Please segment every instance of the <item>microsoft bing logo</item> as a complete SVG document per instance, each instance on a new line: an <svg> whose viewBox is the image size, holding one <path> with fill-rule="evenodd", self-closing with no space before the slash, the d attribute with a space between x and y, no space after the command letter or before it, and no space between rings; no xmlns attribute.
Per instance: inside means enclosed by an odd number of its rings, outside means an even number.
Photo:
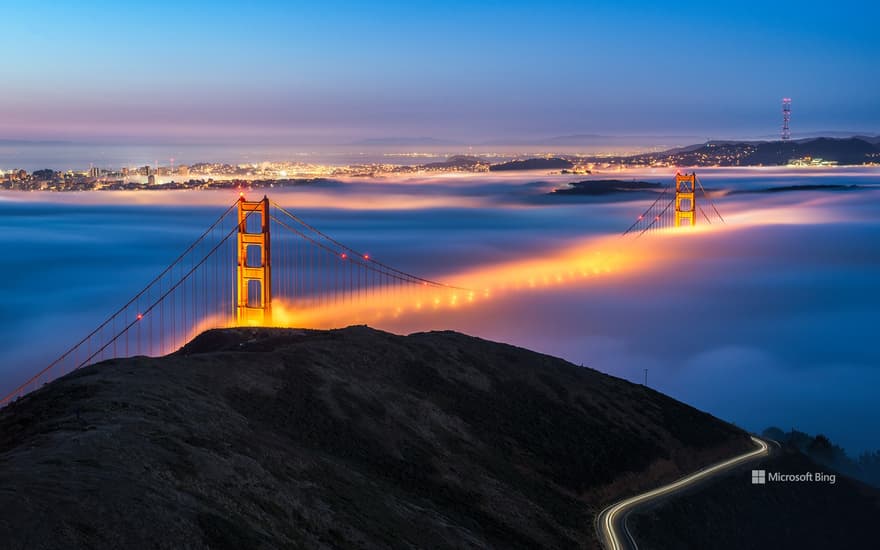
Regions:
<svg viewBox="0 0 880 550"><path fill-rule="evenodd" d="M751 484L766 484L766 470L752 470L751 477Z"/></svg>

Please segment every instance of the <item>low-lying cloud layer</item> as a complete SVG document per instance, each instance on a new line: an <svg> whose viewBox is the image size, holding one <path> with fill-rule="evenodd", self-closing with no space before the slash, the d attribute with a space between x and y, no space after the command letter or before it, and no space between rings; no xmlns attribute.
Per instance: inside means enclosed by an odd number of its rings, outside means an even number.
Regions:
<svg viewBox="0 0 880 550"><path fill-rule="evenodd" d="M318 190L272 192L273 196L337 238L405 270L475 289L473 296L462 294L456 303L416 308L417 296L394 304L378 301L359 311L326 316L322 324L365 322L399 332L449 328L534 348L641 383L647 368L649 385L754 431L773 424L826 434L853 451L880 447L880 441L861 427L880 423L880 408L870 390L880 382L880 357L872 338L880 303L880 252L877 247L880 191L800 192L718 196L727 226L648 235L634 241L618 235L646 204L642 201L548 202L533 177L506 181L495 179L349 183ZM77 327L90 326L135 291L217 214L215 205L231 203L229 193L92 194L44 197L9 195L1 203L3 229L14 244L2 267L10 275L2 292L2 335L7 343L0 383L6 389L80 335ZM801 171L718 171L703 172L703 185L720 190L815 181ZM880 177L874 170L821 172L823 181L877 183ZM669 174L650 173L631 176L662 182ZM95 280L91 275L98 266L114 276ZM47 346L45 334L69 334Z"/></svg>

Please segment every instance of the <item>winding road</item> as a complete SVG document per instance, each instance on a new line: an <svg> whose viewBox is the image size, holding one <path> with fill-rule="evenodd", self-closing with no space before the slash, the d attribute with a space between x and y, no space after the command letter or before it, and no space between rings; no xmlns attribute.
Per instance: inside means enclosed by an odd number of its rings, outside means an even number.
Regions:
<svg viewBox="0 0 880 550"><path fill-rule="evenodd" d="M627 516L638 507L685 490L711 477L725 473L731 469L749 462L769 455L770 448L767 442L752 435L751 439L756 446L754 450L706 467L671 483L615 503L601 511L596 518L596 527L599 540L606 550L637 550L637 545L626 525Z"/></svg>

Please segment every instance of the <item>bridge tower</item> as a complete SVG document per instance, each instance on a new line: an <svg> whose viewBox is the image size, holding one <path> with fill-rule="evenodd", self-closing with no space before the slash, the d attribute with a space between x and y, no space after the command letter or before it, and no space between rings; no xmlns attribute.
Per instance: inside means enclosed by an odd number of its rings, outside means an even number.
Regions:
<svg viewBox="0 0 880 550"><path fill-rule="evenodd" d="M677 172L675 184L675 207L674 224L676 228L685 225L695 226L696 222L696 209L695 198L696 176L694 172L689 175L683 175Z"/></svg>
<svg viewBox="0 0 880 550"><path fill-rule="evenodd" d="M269 201L266 196L258 202L247 202L242 194L238 204L238 255L237 278L237 325L264 325L271 322L271 269ZM260 232L249 232L248 222L259 216Z"/></svg>

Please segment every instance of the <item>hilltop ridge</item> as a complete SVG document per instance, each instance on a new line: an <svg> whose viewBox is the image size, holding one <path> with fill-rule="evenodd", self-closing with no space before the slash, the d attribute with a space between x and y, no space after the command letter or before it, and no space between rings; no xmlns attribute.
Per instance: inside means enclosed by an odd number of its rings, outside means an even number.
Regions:
<svg viewBox="0 0 880 550"><path fill-rule="evenodd" d="M821 137L787 141L751 141L717 140L658 152L606 157L586 157L584 161L635 166L671 165L676 166L782 166L794 163L810 164L814 160L841 165L860 165L880 162L880 138L860 137L836 138Z"/></svg>
<svg viewBox="0 0 880 550"><path fill-rule="evenodd" d="M159 358L139 357L102 362L67 375L0 411L0 537L9 547L134 548L353 547L595 547L592 517L604 503L751 446L743 431L652 390L548 356L451 332L437 332L398 336L362 327L339 330L231 329L205 332L175 354Z"/></svg>

